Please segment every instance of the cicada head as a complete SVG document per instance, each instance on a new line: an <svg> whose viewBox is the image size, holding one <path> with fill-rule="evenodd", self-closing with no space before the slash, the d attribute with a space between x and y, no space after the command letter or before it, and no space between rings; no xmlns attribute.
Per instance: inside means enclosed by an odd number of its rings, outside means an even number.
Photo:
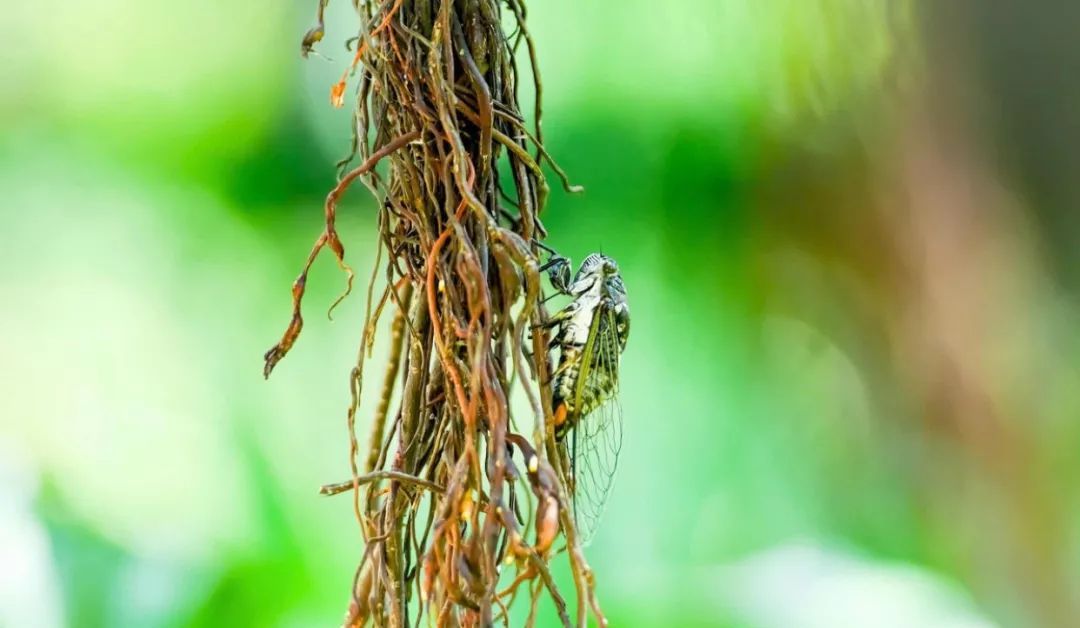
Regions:
<svg viewBox="0 0 1080 628"><path fill-rule="evenodd" d="M594 266L595 272L599 275L602 298L609 302L616 312L627 310L627 299L626 290L622 280L618 265L612 258L596 253L598 259Z"/></svg>

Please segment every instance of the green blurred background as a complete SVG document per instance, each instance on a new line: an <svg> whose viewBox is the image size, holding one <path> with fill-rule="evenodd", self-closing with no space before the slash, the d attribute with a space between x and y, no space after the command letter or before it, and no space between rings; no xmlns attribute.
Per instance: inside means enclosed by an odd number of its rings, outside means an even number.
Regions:
<svg viewBox="0 0 1080 628"><path fill-rule="evenodd" d="M603 526L589 553L613 625L783 628L1080 626L1080 459L1080 244L1080 117L1080 10L1053 3L762 0L598 1L546 0L530 6L545 87L548 148L587 191L582 197L555 192L544 217L554 245L577 260L599 248L620 260L633 309L633 333L623 360L625 439L619 476ZM340 44L358 27L348 2L331 3L322 58L299 59L298 42L313 17L314 2L53 0L9 3L2 12L0 124L0 357L0 626L327 626L339 622L362 548L348 498L319 498L316 487L348 476L344 411L365 303L358 291L329 322L321 314L344 284L331 258L320 259L310 277L305 334L268 383L261 378L261 357L288 321L290 284L321 225L320 205L348 141L349 111L329 108L327 91L351 56ZM343 205L341 232L354 268L369 268L374 254L374 203L358 191Z"/></svg>

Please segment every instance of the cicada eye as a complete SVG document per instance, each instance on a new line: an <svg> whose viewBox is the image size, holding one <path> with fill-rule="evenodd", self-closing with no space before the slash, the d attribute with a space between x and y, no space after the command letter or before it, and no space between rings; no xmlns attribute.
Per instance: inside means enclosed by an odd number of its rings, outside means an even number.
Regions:
<svg viewBox="0 0 1080 628"><path fill-rule="evenodd" d="M610 293L624 295L625 293L625 288L620 276L618 274L614 274L606 279L606 285Z"/></svg>

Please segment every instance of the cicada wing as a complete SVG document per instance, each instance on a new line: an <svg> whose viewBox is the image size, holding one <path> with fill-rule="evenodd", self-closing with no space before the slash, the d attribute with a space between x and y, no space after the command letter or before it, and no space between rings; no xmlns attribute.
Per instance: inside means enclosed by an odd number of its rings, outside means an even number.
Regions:
<svg viewBox="0 0 1080 628"><path fill-rule="evenodd" d="M604 391L601 403L587 415L577 420L569 439L569 451L573 474L573 509L580 542L584 547L591 541L598 527L614 482L623 435L623 416L618 394L620 345L614 312L609 308L600 306L596 313L588 342L583 353L575 406L581 409L586 391Z"/></svg>

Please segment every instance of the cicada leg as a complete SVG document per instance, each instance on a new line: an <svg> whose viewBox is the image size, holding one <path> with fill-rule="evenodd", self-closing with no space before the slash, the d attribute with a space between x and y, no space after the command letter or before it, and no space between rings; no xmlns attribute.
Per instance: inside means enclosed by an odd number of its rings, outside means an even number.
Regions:
<svg viewBox="0 0 1080 628"><path fill-rule="evenodd" d="M571 302L567 306L548 316L548 318L537 325L533 326L534 329L551 329L556 327L561 323L569 319L576 310L575 302Z"/></svg>
<svg viewBox="0 0 1080 628"><path fill-rule="evenodd" d="M568 294L571 277L571 264L568 258L558 255L553 255L550 259L539 268L540 272L547 272L551 284L558 294Z"/></svg>
<svg viewBox="0 0 1080 628"><path fill-rule="evenodd" d="M559 294L568 294L568 291L571 279L571 264L569 258L561 255L552 248L538 240L534 240L534 243L549 254L549 260L539 267L539 272L547 272L551 284Z"/></svg>

